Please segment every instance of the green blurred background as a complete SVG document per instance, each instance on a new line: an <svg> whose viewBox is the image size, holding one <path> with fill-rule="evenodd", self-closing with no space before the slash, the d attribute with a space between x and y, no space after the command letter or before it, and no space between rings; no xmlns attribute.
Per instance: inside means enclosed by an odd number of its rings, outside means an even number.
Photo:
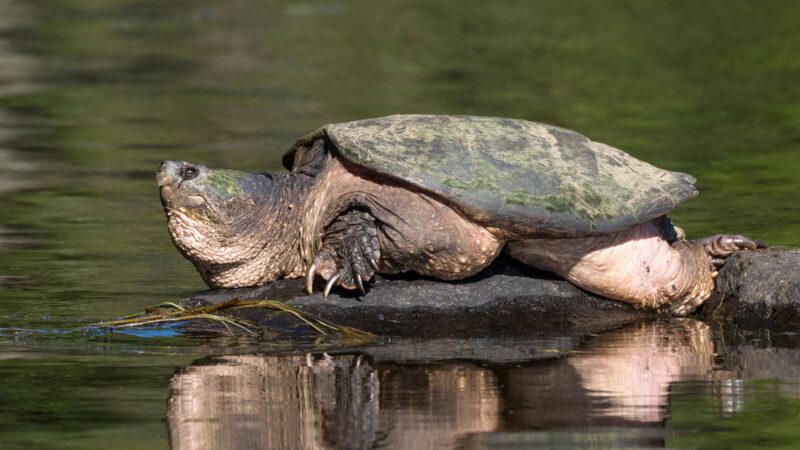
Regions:
<svg viewBox="0 0 800 450"><path fill-rule="evenodd" d="M421 1L335 1L331 2L102 0L0 1L0 327L52 329L116 316L203 288L201 279L170 243L153 175L159 159L185 159L213 166L259 171L279 169L281 153L297 138L325 123L398 113L428 113L508 116L550 123L578 131L664 168L696 175L702 196L677 209L672 218L693 237L727 231L747 234L775 245L800 246L800 3L780 1ZM164 360L156 377L166 377L173 366ZM88 373L76 386L97 376Z"/></svg>
<svg viewBox="0 0 800 450"><path fill-rule="evenodd" d="M44 313L94 316L100 302L104 314L122 312L161 297L173 297L203 286L201 281L170 245L152 175L160 159L186 159L209 165L251 170L279 169L279 157L294 139L325 123L398 113L445 113L508 116L546 122L574 129L661 167L696 175L702 195L676 211L673 218L693 236L725 231L746 233L775 245L800 245L800 82L800 5L786 2L538 1L363 2L305 3L241 1L95 1L4 2L0 104L1 198L2 253L0 273L13 288L0 291L5 306L14 303L32 319Z"/></svg>

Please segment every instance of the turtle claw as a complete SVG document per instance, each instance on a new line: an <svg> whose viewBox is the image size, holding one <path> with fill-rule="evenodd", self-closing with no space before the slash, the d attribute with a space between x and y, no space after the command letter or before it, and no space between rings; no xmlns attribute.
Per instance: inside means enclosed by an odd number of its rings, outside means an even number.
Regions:
<svg viewBox="0 0 800 450"><path fill-rule="evenodd" d="M358 289L362 296L368 294L364 284L378 271L381 254L378 238L378 230L372 217L363 211L353 210L338 217L327 229L322 244L322 248L315 257L306 274L306 291L311 294L314 288L314 279L317 275L327 281L323 293L323 297L327 298L334 286L339 285L346 289Z"/></svg>
<svg viewBox="0 0 800 450"><path fill-rule="evenodd" d="M706 251L713 260L715 267L722 267L717 262L723 262L729 256L735 252L741 250L755 250L769 248L766 244L760 241L757 241L742 235L729 235L720 234L699 240L704 247Z"/></svg>
<svg viewBox="0 0 800 450"><path fill-rule="evenodd" d="M379 268L378 264L375 258L371 256L366 259L374 271L377 271Z"/></svg>
<svg viewBox="0 0 800 450"><path fill-rule="evenodd" d="M327 281L323 294L326 299L332 288L337 285L349 290L358 289L362 296L367 294L365 283L369 281L379 268L380 253L377 228L373 220L369 214L355 210L341 216L329 226L324 239L322 249L315 257L306 275L306 290L309 294L313 292L313 284L315 277L319 276Z"/></svg>
<svg viewBox="0 0 800 450"><path fill-rule="evenodd" d="M362 279L360 274L356 274L354 277L357 286L359 290L362 295L366 295L366 293Z"/></svg>
<svg viewBox="0 0 800 450"><path fill-rule="evenodd" d="M335 284L338 281L342 278L342 274L338 273L332 277L327 283L323 292L323 299L327 299L332 288Z"/></svg>
<svg viewBox="0 0 800 450"><path fill-rule="evenodd" d="M306 278L306 290L309 295L313 293L313 287L314 277L316 273L317 269L317 265L316 264L312 264L307 273Z"/></svg>
<svg viewBox="0 0 800 450"><path fill-rule="evenodd" d="M728 257L737 251L744 250L748 250L752 251L769 248L766 244L760 241L754 240L742 235L727 235L720 234L701 239L697 241L702 246L709 258L713 269L712 277L716 277L725 264Z"/></svg>

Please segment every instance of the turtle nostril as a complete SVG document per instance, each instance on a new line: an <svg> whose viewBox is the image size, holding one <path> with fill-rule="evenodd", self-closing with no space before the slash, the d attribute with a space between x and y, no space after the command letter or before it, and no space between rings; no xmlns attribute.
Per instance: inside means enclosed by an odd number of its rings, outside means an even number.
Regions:
<svg viewBox="0 0 800 450"><path fill-rule="evenodd" d="M199 172L197 168L188 165L184 165L180 170L179 174L183 180L190 180L196 178Z"/></svg>

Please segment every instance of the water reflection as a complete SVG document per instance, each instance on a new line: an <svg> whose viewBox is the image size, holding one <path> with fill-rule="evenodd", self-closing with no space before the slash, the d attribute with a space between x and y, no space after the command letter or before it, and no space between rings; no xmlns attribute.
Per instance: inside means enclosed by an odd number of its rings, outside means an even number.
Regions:
<svg viewBox="0 0 800 450"><path fill-rule="evenodd" d="M482 361L414 362L404 353L395 361L385 352L374 361L369 351L363 354L271 356L248 355L210 358L183 369L172 378L168 415L172 445L177 448L373 448L450 448L466 445L486 445L512 433L517 443L533 443L537 437L529 431L587 427L584 438L589 439L596 427L627 427L650 428L663 425L668 415L671 385L688 380L714 380L719 404L736 403L736 395L727 388L745 371L715 370L715 349L709 325L693 320L677 320L670 323L647 323L605 333L590 340L582 349L570 356L545 360L498 364ZM658 434L645 440L648 445L663 445L663 436ZM643 444L639 435L635 444Z"/></svg>
<svg viewBox="0 0 800 450"><path fill-rule="evenodd" d="M0 0L0 31L0 97L29 93L35 89L31 80L36 68L35 59L16 50L6 35L13 32L19 24L29 21L27 8L17 5L13 0ZM23 157L14 147L24 133L25 125L21 119L4 108L0 108L0 208L3 208L2 197L6 193L32 188L35 184L30 176L35 167L33 162ZM0 224L0 248L9 244L20 244L28 242ZM4 277L0 272L0 283Z"/></svg>
<svg viewBox="0 0 800 450"><path fill-rule="evenodd" d="M31 176L37 166L31 159L23 157L14 147L24 133L25 124L19 117L0 107L0 210L7 209L3 196L8 193L32 188L37 185ZM35 66L33 59L17 52L3 35L7 32L12 31L16 23L26 20L27 13L23 8L12 14L0 13L0 87L0 96L26 93L33 89L33 85L29 81ZM0 260L3 256L7 247L32 245L34 241L31 230L17 230L6 227L0 222ZM0 290L20 285L25 282L25 277L10 275L0 268ZM0 0L0 11L7 11L12 2Z"/></svg>
<svg viewBox="0 0 800 450"><path fill-rule="evenodd" d="M24 129L24 125L18 117L0 107L0 210L6 206L2 197L6 193L34 188L38 183L32 179L31 175L37 168L35 161L22 155L13 148L15 142L22 138L20 129ZM35 242L33 238L34 230L26 229L13 229L5 227L0 222L0 251L5 247L31 245ZM0 59L4 58L2 44L2 39L0 39ZM0 89L4 85L3 74L0 74ZM3 273L0 271L0 287L2 287Z"/></svg>
<svg viewBox="0 0 800 450"><path fill-rule="evenodd" d="M13 95L29 94L35 90L34 75L37 69L36 59L21 52L14 48L14 42L6 36L13 36L13 32L22 25L28 25L31 21L31 11L27 5L17 0L0 0L0 11L4 11L0 16L0 62L0 98Z"/></svg>
<svg viewBox="0 0 800 450"><path fill-rule="evenodd" d="M585 353L568 360L569 365L579 374L582 386L593 401L595 411L589 411L589 417L599 417L646 423L657 423L664 419L670 384L691 379L701 379L708 375L714 365L714 347L709 325L695 320L673 320L670 324L643 324L636 327L604 334L588 346Z"/></svg>
<svg viewBox="0 0 800 450"><path fill-rule="evenodd" d="M437 366L389 365L375 367L362 355L308 355L281 357L259 356L233 356L217 358L187 368L173 378L168 411L171 441L174 448L371 448L379 445L394 448L453 448L461 435L496 430L499 425L500 397L497 390L497 380L492 371L469 364L445 364Z"/></svg>

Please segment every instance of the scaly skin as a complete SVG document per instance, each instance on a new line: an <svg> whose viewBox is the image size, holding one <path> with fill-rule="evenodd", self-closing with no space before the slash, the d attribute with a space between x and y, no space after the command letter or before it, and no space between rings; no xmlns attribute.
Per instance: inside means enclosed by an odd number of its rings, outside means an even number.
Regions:
<svg viewBox="0 0 800 450"><path fill-rule="evenodd" d="M371 227L366 222L376 223L379 255L377 273L400 273L410 271L441 279L461 279L479 272L495 258L503 246L503 240L486 228L468 220L448 205L424 192L370 174L353 172L336 158L328 158L309 193L301 226L302 256L314 270L309 270L308 279L318 275L327 281L326 292L330 287L330 280L339 273L342 279L334 282L347 287L355 285L347 282L349 269L358 262L334 257L341 253L337 248L353 248L352 244L342 241L350 236L355 240L372 240L355 230L364 227L366 233ZM352 209L370 213L368 219L351 225L354 233L333 232ZM356 253L368 254L356 249Z"/></svg>
<svg viewBox="0 0 800 450"><path fill-rule="evenodd" d="M328 281L324 291L326 298L335 282L347 289L353 289L357 287L362 294L366 294L364 283L368 282L379 268L378 262L381 258L378 230L373 217L368 213L364 211L353 209L342 214L326 229L322 248L316 255L307 273L306 288L309 293L313 292L313 282L317 272Z"/></svg>
<svg viewBox="0 0 800 450"><path fill-rule="evenodd" d="M754 250L765 246L746 237L735 235L719 235L696 241L677 240L671 243L663 236L675 234L661 228L662 222L658 220L634 226L620 232L598 237L569 239L533 239L508 243L509 255L532 266L555 273L582 288L606 297L632 304L638 307L655 309L666 308L674 315L686 315L691 313L709 297L714 288L715 267L712 260L726 257L737 250Z"/></svg>
<svg viewBox="0 0 800 450"><path fill-rule="evenodd" d="M161 164L157 177L172 239L179 251L192 262L206 283L213 288L229 288L264 284L279 278L301 276L307 268L299 256L300 241L299 224L304 196L314 178L284 174L260 174L211 169L181 161L166 161Z"/></svg>
<svg viewBox="0 0 800 450"><path fill-rule="evenodd" d="M698 241L675 240L674 230L659 220L636 225L622 231L595 237L564 239L537 239L475 223L443 200L411 186L342 164L338 159L320 151L315 157L313 151L291 174L261 174L216 170L184 162L163 162L157 175L173 241L186 258L192 261L210 288L231 288L265 284L279 278L306 277L309 291L316 276L326 280L325 296L334 285L362 290L374 273L397 273L411 271L442 279L462 279L481 271L507 246L510 255L532 266L555 272L580 287L606 297L648 308L668 308L674 315L688 315L708 298L714 286L715 267L735 250L760 248L764 245L739 235L718 235Z"/></svg>

